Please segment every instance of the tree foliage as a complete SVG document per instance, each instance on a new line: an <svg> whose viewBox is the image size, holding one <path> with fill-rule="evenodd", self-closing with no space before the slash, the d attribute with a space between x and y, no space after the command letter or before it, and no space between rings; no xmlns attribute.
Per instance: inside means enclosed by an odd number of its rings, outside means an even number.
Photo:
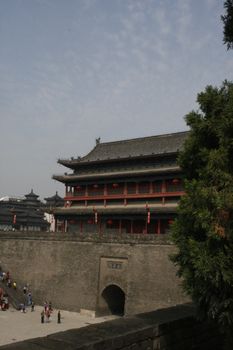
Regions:
<svg viewBox="0 0 233 350"><path fill-rule="evenodd" d="M224 31L223 29L224 36L224 40L223 38L224 44L226 44L228 49L233 49L233 0L226 0L224 3L224 7L226 10L226 14L223 16L221 16L222 20L224 24Z"/></svg>
<svg viewBox="0 0 233 350"><path fill-rule="evenodd" d="M233 83L225 81L220 88L207 86L204 92L199 93L197 99L200 108L197 112L193 111L186 116L186 122L190 128L190 132L179 158L179 163L184 172L186 194L181 200L178 212L178 216L173 226L173 239L177 247L177 254L172 257L178 268L178 274L183 277L184 288L198 306L201 314L209 319L214 320L224 329L233 329Z"/></svg>

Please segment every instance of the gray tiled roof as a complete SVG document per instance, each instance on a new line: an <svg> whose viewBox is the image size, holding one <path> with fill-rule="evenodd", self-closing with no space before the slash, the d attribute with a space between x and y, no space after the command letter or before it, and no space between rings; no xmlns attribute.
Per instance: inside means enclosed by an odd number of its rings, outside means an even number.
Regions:
<svg viewBox="0 0 233 350"><path fill-rule="evenodd" d="M39 195L36 195L33 191L33 190L32 188L30 193L25 195L26 198L31 198L35 199L39 197Z"/></svg>
<svg viewBox="0 0 233 350"><path fill-rule="evenodd" d="M113 142L101 143L97 144L93 150L85 156L80 159L79 163L86 162L99 161L103 160L123 158L136 157L152 155L158 155L166 153L172 153L176 152L181 149L188 132L179 132L177 133L161 135L139 138L132 139Z"/></svg>
<svg viewBox="0 0 233 350"><path fill-rule="evenodd" d="M177 153L182 147L186 138L189 133L188 130L184 132L180 132L168 134L124 140L111 142L99 143L84 157L79 157L76 159L72 157L69 159L58 159L58 163L68 167L74 170L78 165L87 164L93 162L105 162L113 160L126 159L133 159L139 157L156 156L174 153Z"/></svg>
<svg viewBox="0 0 233 350"><path fill-rule="evenodd" d="M63 201L63 198L58 195L57 191L56 190L56 194L50 197L44 198L46 201L53 201L56 200L54 201L59 200Z"/></svg>

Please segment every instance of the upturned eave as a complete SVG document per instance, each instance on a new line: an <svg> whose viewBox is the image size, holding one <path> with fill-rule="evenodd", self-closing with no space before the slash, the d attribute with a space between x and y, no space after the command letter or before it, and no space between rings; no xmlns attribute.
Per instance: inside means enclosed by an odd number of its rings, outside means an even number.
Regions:
<svg viewBox="0 0 233 350"><path fill-rule="evenodd" d="M53 175L52 178L63 183L70 183L80 181L92 180L99 179L97 180L110 179L120 177L129 177L136 176L138 177L143 175L144 176L164 174L175 173L180 173L182 169L178 166L174 166L172 167L165 167L154 169L133 170L109 172L102 173L82 174L77 174L57 175Z"/></svg>

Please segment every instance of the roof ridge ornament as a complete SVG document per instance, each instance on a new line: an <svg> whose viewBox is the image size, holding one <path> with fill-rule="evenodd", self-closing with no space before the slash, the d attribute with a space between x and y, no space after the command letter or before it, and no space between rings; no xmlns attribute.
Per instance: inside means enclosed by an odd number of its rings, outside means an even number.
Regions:
<svg viewBox="0 0 233 350"><path fill-rule="evenodd" d="M101 138L100 137L96 138L95 142L96 140L96 145L100 144L100 142Z"/></svg>

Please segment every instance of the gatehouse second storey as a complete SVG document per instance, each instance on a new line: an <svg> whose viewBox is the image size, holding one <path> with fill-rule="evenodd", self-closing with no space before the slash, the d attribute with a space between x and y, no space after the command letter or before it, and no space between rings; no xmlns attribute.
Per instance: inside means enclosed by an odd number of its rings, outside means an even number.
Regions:
<svg viewBox="0 0 233 350"><path fill-rule="evenodd" d="M62 175L54 175L52 178L65 184L65 190L64 207L54 208L54 213L57 230L66 232L89 233L93 232L104 233L112 233L163 234L167 232L175 217L179 200L184 194L183 178L182 171L177 162L178 151L182 149L188 131L169 134L103 143L98 139L94 148L84 157L65 159L59 159L57 162L70 170Z"/></svg>

